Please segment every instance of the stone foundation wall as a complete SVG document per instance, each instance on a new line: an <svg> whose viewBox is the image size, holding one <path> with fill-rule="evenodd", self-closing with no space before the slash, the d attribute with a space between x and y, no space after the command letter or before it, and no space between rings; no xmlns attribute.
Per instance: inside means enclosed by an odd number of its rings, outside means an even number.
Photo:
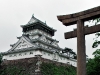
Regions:
<svg viewBox="0 0 100 75"><path fill-rule="evenodd" d="M52 63L58 66L60 65L65 66L69 66L69 65L61 63L54 61L53 61L39 57L32 57L34 58L29 58L14 60L7 60L3 61L2 65L2 69L4 69L10 66L11 67L17 67L21 73L22 71L23 73L23 75L28 75L26 74L31 75L42 75L41 70L41 64L44 63ZM9 75L11 74L7 74L5 75ZM18 75L20 74L16 74L14 75Z"/></svg>

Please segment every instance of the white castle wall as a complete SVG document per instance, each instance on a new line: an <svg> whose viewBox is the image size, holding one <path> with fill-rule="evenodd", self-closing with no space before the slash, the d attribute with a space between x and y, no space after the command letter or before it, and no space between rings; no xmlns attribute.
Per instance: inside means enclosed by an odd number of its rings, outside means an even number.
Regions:
<svg viewBox="0 0 100 75"><path fill-rule="evenodd" d="M46 51L40 51L40 52L42 56L42 58L48 59L59 62L66 63L72 65L76 67L77 65L76 61L75 60L71 60L64 57L62 57L57 54L57 55L45 52ZM34 56L38 54L35 54L39 51L34 51L36 50L32 51L24 52L21 53L11 54L3 56L3 59L10 60L22 59L27 58L36 57Z"/></svg>
<svg viewBox="0 0 100 75"><path fill-rule="evenodd" d="M35 35L33 36L29 36L30 39L35 39L39 38L39 35Z"/></svg>
<svg viewBox="0 0 100 75"><path fill-rule="evenodd" d="M33 30L31 30L23 34L35 35L33 34L35 34L39 33L46 36L51 38L52 36L41 30L35 29Z"/></svg>
<svg viewBox="0 0 100 75"><path fill-rule="evenodd" d="M9 60L13 60L26 58L34 57L35 55L35 51L32 51L28 52L16 53L3 56L3 59ZM34 54L29 54L32 52Z"/></svg>

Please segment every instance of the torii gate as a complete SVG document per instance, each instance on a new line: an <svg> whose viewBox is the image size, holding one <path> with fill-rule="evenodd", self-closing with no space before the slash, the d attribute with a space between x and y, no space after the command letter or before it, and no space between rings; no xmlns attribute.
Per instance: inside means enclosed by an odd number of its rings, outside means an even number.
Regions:
<svg viewBox="0 0 100 75"><path fill-rule="evenodd" d="M72 24L77 24L77 29L73 30L75 31L67 32L65 34L65 39L67 39L77 37L77 75L86 75L86 59L85 44L85 35L91 34L92 33L99 32L100 30L100 24L88 27L89 26L84 26L84 22L90 20L97 18L99 18L100 16L100 6L98 7L97 7L84 11L77 13L66 15L57 16L58 20L62 22L65 26L74 25Z"/></svg>

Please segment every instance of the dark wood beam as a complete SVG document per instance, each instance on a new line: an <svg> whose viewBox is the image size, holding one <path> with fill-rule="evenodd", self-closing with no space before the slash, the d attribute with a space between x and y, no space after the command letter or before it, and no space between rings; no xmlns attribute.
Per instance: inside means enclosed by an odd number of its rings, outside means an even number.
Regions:
<svg viewBox="0 0 100 75"><path fill-rule="evenodd" d="M100 6L93 8L83 11L80 12L67 15L63 15L57 16L58 20L61 21L65 19L73 18L76 17L80 16L91 13L91 12L95 12L99 10L100 10Z"/></svg>
<svg viewBox="0 0 100 75"><path fill-rule="evenodd" d="M85 27L84 34L85 35L92 34L90 33L100 32L100 24L92 26L89 27ZM77 37L77 29L73 30L75 31L67 32L65 34L65 39L67 39Z"/></svg>
<svg viewBox="0 0 100 75"><path fill-rule="evenodd" d="M77 35L78 33L77 38L77 75L86 75L86 56L85 45L85 41L84 28L85 30L84 26L84 22L82 20L78 20L77 23Z"/></svg>
<svg viewBox="0 0 100 75"><path fill-rule="evenodd" d="M87 10L80 12L72 14L67 15L57 16L58 20L62 22L63 24L67 26L72 25L77 23L77 21L81 19L81 20L86 21L97 18L100 16L100 6L98 7L97 7Z"/></svg>

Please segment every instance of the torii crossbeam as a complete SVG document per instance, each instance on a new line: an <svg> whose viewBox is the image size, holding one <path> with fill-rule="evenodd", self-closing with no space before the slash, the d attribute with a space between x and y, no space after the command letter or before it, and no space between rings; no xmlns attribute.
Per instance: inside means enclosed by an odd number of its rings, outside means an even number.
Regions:
<svg viewBox="0 0 100 75"><path fill-rule="evenodd" d="M65 26L69 26L75 24L77 24L77 29L73 30L75 31L67 32L65 34L65 39L67 39L77 37L77 75L86 75L86 58L85 43L85 35L91 34L97 32L99 32L100 30L100 24L89 27L88 26L84 26L84 22L90 20L95 19L100 17L100 6L98 7L97 7L87 10L77 13L66 15L57 16L58 20L62 22Z"/></svg>

